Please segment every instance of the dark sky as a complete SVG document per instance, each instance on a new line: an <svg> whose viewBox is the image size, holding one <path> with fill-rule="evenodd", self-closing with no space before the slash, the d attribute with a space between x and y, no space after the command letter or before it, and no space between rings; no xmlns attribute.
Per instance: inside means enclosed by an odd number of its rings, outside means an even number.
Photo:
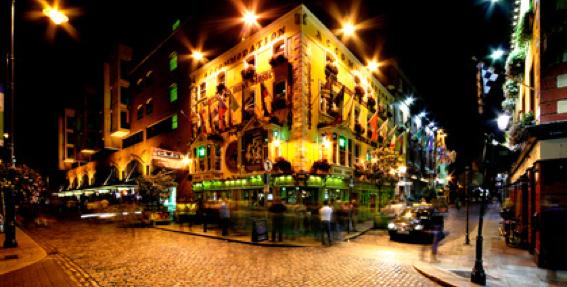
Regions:
<svg viewBox="0 0 567 287"><path fill-rule="evenodd" d="M227 18L241 16L232 1L208 1L166 0L157 1L123 0L70 0L64 2L65 7L79 8L82 14L71 18L71 23L78 33L78 39L73 39L62 30L58 30L54 39L49 40L46 34L48 23L46 19L31 21L25 14L40 8L35 0L18 0L16 30L16 149L18 161L45 172L57 169L57 116L65 106L70 104L88 90L102 93L102 62L117 42L124 42L134 48L135 58L140 58L168 35L174 20L178 18L190 28L187 37L194 44L199 35L207 35L205 49L215 48L220 52L231 47L225 43L238 43L238 33L225 29ZM379 59L395 59L428 106L429 116L447 130L449 148L457 150L459 160L463 162L473 157L480 151L482 128L488 126L494 130L495 109L498 109L501 96L497 90L490 97L494 106L486 108L487 114L483 119L476 114L475 68L471 56L485 57L495 47L509 48L511 1L501 0L495 5L488 1L471 0L413 1L406 0L384 1L358 1L358 21L370 19L375 23L374 27L359 33L364 46L356 47L349 42L349 47L360 55L379 52ZM331 29L339 28L339 24L329 12L333 6L346 15L356 5L348 0L279 1L260 1L259 12L275 9L282 14L302 2ZM2 67L0 81L6 87L5 57L9 41L9 1L3 1L0 13ZM261 23L266 24L275 19L276 15L270 19L263 19Z"/></svg>

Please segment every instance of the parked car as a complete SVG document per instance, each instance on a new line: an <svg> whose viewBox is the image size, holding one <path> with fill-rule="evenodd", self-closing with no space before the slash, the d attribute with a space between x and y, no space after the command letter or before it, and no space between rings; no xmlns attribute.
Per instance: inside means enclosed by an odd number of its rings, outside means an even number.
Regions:
<svg viewBox="0 0 567 287"><path fill-rule="evenodd" d="M438 231L443 232L444 226L444 221L443 216L437 213L431 205L427 205L419 204L419 205L406 208L393 221L388 224L388 231L391 239L397 239L398 237L405 236L409 238L420 239L433 239L433 231L437 230Z"/></svg>

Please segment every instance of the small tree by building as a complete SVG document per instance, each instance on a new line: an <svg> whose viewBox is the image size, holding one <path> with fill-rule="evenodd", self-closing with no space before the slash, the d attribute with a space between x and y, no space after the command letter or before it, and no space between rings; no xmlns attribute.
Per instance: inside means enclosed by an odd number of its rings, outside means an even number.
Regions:
<svg viewBox="0 0 567 287"><path fill-rule="evenodd" d="M142 202L146 204L150 209L157 209L161 200L166 199L170 196L170 188L177 186L174 176L170 172L161 170L156 174L145 175L138 177L137 182L138 183L140 196L142 197Z"/></svg>

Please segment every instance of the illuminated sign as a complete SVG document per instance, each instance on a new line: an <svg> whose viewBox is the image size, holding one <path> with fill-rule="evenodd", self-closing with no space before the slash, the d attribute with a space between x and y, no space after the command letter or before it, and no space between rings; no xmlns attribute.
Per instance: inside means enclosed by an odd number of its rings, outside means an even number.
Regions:
<svg viewBox="0 0 567 287"><path fill-rule="evenodd" d="M341 148L345 148L346 144L346 140L345 137L341 136L339 138L339 145Z"/></svg>
<svg viewBox="0 0 567 287"><path fill-rule="evenodd" d="M200 146L197 150L197 154L200 158L201 156L201 158L206 156L206 151L204 146Z"/></svg>

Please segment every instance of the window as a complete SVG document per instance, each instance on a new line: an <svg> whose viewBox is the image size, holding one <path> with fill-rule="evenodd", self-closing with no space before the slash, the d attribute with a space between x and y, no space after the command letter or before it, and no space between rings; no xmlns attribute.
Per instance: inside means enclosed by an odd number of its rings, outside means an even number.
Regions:
<svg viewBox="0 0 567 287"><path fill-rule="evenodd" d="M139 105L137 108L137 119L139 120L143 118L144 112L143 105Z"/></svg>
<svg viewBox="0 0 567 287"><path fill-rule="evenodd" d="M174 130L178 128L178 118L177 114L174 114L171 119L171 129Z"/></svg>
<svg viewBox="0 0 567 287"><path fill-rule="evenodd" d="M179 29L180 23L181 23L179 19L176 19L172 26L172 31L175 31L178 27Z"/></svg>
<svg viewBox="0 0 567 287"><path fill-rule="evenodd" d="M123 148L126 148L130 146L134 145L143 141L143 131L140 131L124 139L123 140Z"/></svg>
<svg viewBox="0 0 567 287"><path fill-rule="evenodd" d="M210 155L211 155L211 146L209 143L206 147L206 155L207 169L210 170L212 166L212 162L211 161L212 159Z"/></svg>
<svg viewBox="0 0 567 287"><path fill-rule="evenodd" d="M285 52L285 44L284 40L281 40L277 42L273 45L273 54L275 55L279 55L279 54L283 55Z"/></svg>
<svg viewBox="0 0 567 287"><path fill-rule="evenodd" d="M272 105L274 110L275 109L285 108L286 102L286 84L285 80L280 82L274 84L274 95Z"/></svg>
<svg viewBox="0 0 567 287"><path fill-rule="evenodd" d="M73 131L76 127L76 118L74 117L67 117L66 119L67 123L66 125L66 129L73 129Z"/></svg>
<svg viewBox="0 0 567 287"><path fill-rule="evenodd" d="M362 161L362 159L360 157L361 148L360 144L355 144L354 147L354 163L358 162L359 160Z"/></svg>
<svg viewBox="0 0 567 287"><path fill-rule="evenodd" d="M221 146L218 144L214 144L215 152L214 166L214 170L220 171L221 169Z"/></svg>
<svg viewBox="0 0 567 287"><path fill-rule="evenodd" d="M177 57L177 53L176 52L172 52L169 56L169 67L170 71L177 69L178 61Z"/></svg>
<svg viewBox="0 0 567 287"><path fill-rule="evenodd" d="M67 140L67 144L75 145L74 144L76 143L76 139L73 132L67 132L66 134Z"/></svg>
<svg viewBox="0 0 567 287"><path fill-rule="evenodd" d="M130 104L129 103L130 97L128 88L124 87L120 87L120 103L126 105Z"/></svg>
<svg viewBox="0 0 567 287"><path fill-rule="evenodd" d="M151 98L147 100L146 105L146 115L150 115L153 111L153 101Z"/></svg>
<svg viewBox="0 0 567 287"><path fill-rule="evenodd" d="M130 127L129 120L129 116L127 111L121 111L120 114L120 127L122 128L129 129Z"/></svg>
<svg viewBox="0 0 567 287"><path fill-rule="evenodd" d="M199 95L198 100L204 99L206 96L206 82L205 82L201 83L201 84L199 88Z"/></svg>
<svg viewBox="0 0 567 287"><path fill-rule="evenodd" d="M178 117L176 114L172 116L159 122L148 127L146 131L146 139L159 135L159 134L171 131L177 128L178 124Z"/></svg>
<svg viewBox="0 0 567 287"><path fill-rule="evenodd" d="M345 137L341 136L339 138L339 164L342 165L346 165L346 157L347 141Z"/></svg>
<svg viewBox="0 0 567 287"><path fill-rule="evenodd" d="M75 153L74 148L70 147L66 149L67 156L66 158L70 159L74 159L75 157Z"/></svg>
<svg viewBox="0 0 567 287"><path fill-rule="evenodd" d="M170 85L169 90L169 100L170 102L174 102L178 99L178 95L177 84L173 83L175 84Z"/></svg>

